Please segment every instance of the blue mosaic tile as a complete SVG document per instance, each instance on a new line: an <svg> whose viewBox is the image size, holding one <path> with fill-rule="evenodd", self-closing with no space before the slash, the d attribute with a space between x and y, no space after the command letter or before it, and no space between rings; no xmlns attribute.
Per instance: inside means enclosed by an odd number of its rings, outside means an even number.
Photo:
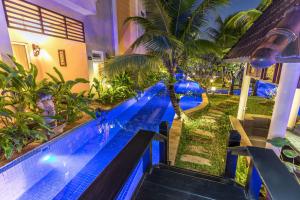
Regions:
<svg viewBox="0 0 300 200"><path fill-rule="evenodd" d="M103 121L95 120L77 128L62 136L47 143L5 166L0 169L0 199L11 200L11 199L30 200L67 199L78 199L94 180L117 155L134 136L139 129L154 131L158 131L158 126L162 120L166 120L173 121L174 111L169 111L170 107L170 102L165 88L161 83L142 94L138 100L132 99L124 103L107 114L107 118ZM134 187L129 184L123 196L126 199ZM138 176L132 175L131 181L138 180ZM171 114L172 116L166 116L166 113ZM137 172L139 167L137 166Z"/></svg>

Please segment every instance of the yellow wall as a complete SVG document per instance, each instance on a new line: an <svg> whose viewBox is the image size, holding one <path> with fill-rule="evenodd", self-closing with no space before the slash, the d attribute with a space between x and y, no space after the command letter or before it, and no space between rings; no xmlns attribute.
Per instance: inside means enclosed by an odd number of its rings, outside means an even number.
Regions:
<svg viewBox="0 0 300 200"><path fill-rule="evenodd" d="M39 71L38 78L41 79L49 77L45 74L48 73L54 74L53 69L54 66L58 68L62 73L67 81L76 78L84 78L88 80L89 76L87 59L86 44L69 40L33 33L13 29L9 29L9 33L11 42L25 43L27 46L29 52L30 62L36 65ZM67 67L60 67L59 63L58 54L58 49L64 49L66 53ZM35 57L32 52L32 44L40 45L41 50L39 57ZM88 90L90 84L81 84L74 88L74 92L78 92L84 90Z"/></svg>
<svg viewBox="0 0 300 200"><path fill-rule="evenodd" d="M119 51L120 55L125 53L136 38L137 33L135 32L137 31L136 27L134 23L130 23L124 24L124 22L128 17L132 16L136 16L135 9L135 0L117 0L117 11L118 23L119 43Z"/></svg>

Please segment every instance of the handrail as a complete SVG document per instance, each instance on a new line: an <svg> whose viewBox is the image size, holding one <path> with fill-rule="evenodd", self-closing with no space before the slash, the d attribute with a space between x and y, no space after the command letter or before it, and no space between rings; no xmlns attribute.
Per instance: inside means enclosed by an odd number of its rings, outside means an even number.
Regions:
<svg viewBox="0 0 300 200"><path fill-rule="evenodd" d="M253 183L253 180L258 178L253 178L254 175L258 175L263 183L266 187L269 195L272 199L277 200L299 200L300 196L300 186L294 175L291 174L287 168L276 155L273 150L269 149L247 146L249 147L237 147L229 148L229 152L236 155L240 155L249 156L251 159L251 161L246 189L247 189L251 198L255 198L257 194L253 194L253 191L251 191L251 186L256 187L257 191L255 192L259 192L260 187L255 186L255 183Z"/></svg>
<svg viewBox="0 0 300 200"><path fill-rule="evenodd" d="M156 133L147 131L139 131L136 135L125 147L117 156L104 170L89 187L85 192L81 195L80 200L96 200L94 199L101 200L113 199L116 197L126 181L141 158L147 150L151 143Z"/></svg>

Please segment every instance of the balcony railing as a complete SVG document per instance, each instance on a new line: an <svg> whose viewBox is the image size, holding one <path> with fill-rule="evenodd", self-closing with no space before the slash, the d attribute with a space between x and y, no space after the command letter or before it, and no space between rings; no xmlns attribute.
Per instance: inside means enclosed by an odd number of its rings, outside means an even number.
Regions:
<svg viewBox="0 0 300 200"><path fill-rule="evenodd" d="M65 16L55 12L28 2L21 0L2 0L7 22L8 27L10 28L32 32L51 36L66 39L72 40L80 42L85 42L84 26L82 22Z"/></svg>

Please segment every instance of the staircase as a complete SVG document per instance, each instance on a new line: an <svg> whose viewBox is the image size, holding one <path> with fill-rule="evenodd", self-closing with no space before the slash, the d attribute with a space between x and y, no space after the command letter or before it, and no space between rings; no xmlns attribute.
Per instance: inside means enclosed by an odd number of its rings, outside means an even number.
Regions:
<svg viewBox="0 0 300 200"><path fill-rule="evenodd" d="M239 186L231 180L220 177L206 175L191 171L174 167L164 165L160 165L153 168L152 172L146 176L140 186L134 199L141 200L185 200L189 199L198 200L217 199L240 200L247 199L245 195L244 188Z"/></svg>

